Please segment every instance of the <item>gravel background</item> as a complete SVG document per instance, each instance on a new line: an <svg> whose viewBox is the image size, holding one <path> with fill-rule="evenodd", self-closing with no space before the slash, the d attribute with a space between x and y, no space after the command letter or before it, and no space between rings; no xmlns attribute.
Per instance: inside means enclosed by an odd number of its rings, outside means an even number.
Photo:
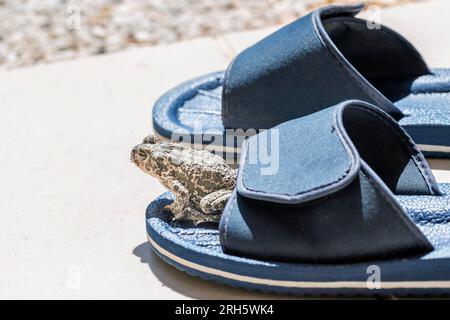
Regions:
<svg viewBox="0 0 450 320"><path fill-rule="evenodd" d="M44 62L49 62L122 50L129 47L167 43L202 36L213 36L227 32L257 28L286 23L318 6L335 2L328 0L121 0L0 0L0 67L12 68ZM365 2L382 6L394 5L419 0L376 0Z"/></svg>

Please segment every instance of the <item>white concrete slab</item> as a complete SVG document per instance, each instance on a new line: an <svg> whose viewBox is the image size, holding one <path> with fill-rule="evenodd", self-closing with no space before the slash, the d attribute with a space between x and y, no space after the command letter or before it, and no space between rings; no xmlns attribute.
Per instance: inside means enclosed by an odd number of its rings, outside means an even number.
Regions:
<svg viewBox="0 0 450 320"><path fill-rule="evenodd" d="M428 160L430 167L431 165L432 170L437 182L440 183L450 183L450 160L438 159L430 159Z"/></svg>
<svg viewBox="0 0 450 320"><path fill-rule="evenodd" d="M214 40L203 39L164 47L128 51L123 53L0 73L0 143L2 150L0 161L0 189L2 194L0 204L0 298L188 298L260 298L265 296L213 284L192 278L167 266L153 255L147 242L143 215L149 202L165 190L159 184L143 174L129 162L129 152L151 129L151 107L154 100L165 90L179 82L202 73L224 68L227 62Z"/></svg>
<svg viewBox="0 0 450 320"><path fill-rule="evenodd" d="M391 8L381 11L380 18L382 23L395 30L413 43L431 67L450 67L450 38L448 33L450 24L450 1L446 0L433 0L431 1L425 1Z"/></svg>
<svg viewBox="0 0 450 320"><path fill-rule="evenodd" d="M248 47L249 47L258 41L269 35L281 27L282 26L277 26L273 27L270 27L262 29L246 31L242 32L237 32L224 35L223 37L228 44L234 54L235 55L242 51Z"/></svg>
<svg viewBox="0 0 450 320"><path fill-rule="evenodd" d="M234 289L189 277L160 261L151 251L146 241L144 218L145 208L152 199L165 190L152 179L144 175L129 162L129 151L151 128L151 107L156 98L173 85L198 75L225 68L230 59L229 44L244 47L268 31L227 36L228 44L208 38L160 47L132 50L121 53L11 71L0 71L0 194L0 298L126 298L146 299L215 298L274 298L271 296ZM450 182L450 161L432 161L438 180Z"/></svg>

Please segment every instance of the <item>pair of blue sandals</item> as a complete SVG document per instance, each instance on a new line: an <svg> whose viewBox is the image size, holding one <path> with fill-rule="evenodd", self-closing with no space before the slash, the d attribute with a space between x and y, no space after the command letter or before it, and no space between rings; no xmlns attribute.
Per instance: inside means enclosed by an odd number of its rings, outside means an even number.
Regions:
<svg viewBox="0 0 450 320"><path fill-rule="evenodd" d="M415 48L401 36L388 28L368 29L367 21L355 18L362 6L329 6L318 10L286 26L239 54L225 71L204 76L179 85L160 98L153 110L154 127L160 136L167 138L187 134L195 140L241 152L237 185L223 212L219 226L171 225L171 214L163 208L174 199L170 193L163 194L149 205L146 215L148 238L156 253L167 262L190 274L229 285L271 292L320 295L450 294L450 184L437 184L423 155L445 157L450 156L450 69L429 69ZM247 139L240 149L236 139L226 139L228 130L238 128L242 131L254 128L265 129L264 135L278 138L272 151L280 154L275 174L263 174L267 164L252 156L251 148L262 140L263 132Z"/></svg>

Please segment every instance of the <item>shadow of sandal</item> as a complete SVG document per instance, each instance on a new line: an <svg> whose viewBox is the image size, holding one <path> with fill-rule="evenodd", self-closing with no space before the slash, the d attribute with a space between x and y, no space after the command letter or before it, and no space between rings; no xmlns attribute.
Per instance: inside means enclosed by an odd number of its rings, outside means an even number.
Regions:
<svg viewBox="0 0 450 320"><path fill-rule="evenodd" d="M448 159L427 159L428 162L432 170L439 170L450 171L450 160Z"/></svg>
<svg viewBox="0 0 450 320"><path fill-rule="evenodd" d="M197 299L293 299L293 296L288 296L268 294L254 292L206 281L196 277L190 276L185 273L178 270L174 267L166 263L155 254L147 241L138 246L133 250L133 254L141 259L141 262L147 264L154 275L166 286L177 292L189 297Z"/></svg>

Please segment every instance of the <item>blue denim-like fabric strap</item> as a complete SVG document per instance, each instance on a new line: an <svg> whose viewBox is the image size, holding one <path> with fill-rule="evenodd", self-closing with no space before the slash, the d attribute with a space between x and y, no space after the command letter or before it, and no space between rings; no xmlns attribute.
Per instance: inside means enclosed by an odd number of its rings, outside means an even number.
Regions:
<svg viewBox="0 0 450 320"><path fill-rule="evenodd" d="M248 196L273 201L291 203L308 201L320 196L324 191L340 189L344 187L353 180L359 171L360 163L359 155L350 144L341 138L335 127L335 108L328 108L300 119L289 121L250 138L243 146L241 153L241 166L238 179L238 191Z"/></svg>
<svg viewBox="0 0 450 320"><path fill-rule="evenodd" d="M289 121L250 138L245 144L241 158L237 188L224 210L220 225L221 243L225 251L244 256L287 261L341 262L368 259L376 259L421 253L431 249L431 245L405 213L393 194L417 194L439 196L439 190L429 168L420 152L404 131L392 118L376 107L360 101L348 101L302 118ZM392 160L386 164L386 157Z"/></svg>
<svg viewBox="0 0 450 320"><path fill-rule="evenodd" d="M282 28L244 51L235 58L226 71L224 82L222 105L222 119L226 128L259 129L266 129L288 120L307 115L349 99L357 99L373 103L397 119L403 116L401 112L360 74L342 55L329 37L323 25L323 20L341 17L350 19L361 10L361 6L329 6L313 12ZM395 43L401 52L398 56L410 56L412 63L422 66L422 61L413 48L406 45L406 41L391 33L386 38Z"/></svg>

